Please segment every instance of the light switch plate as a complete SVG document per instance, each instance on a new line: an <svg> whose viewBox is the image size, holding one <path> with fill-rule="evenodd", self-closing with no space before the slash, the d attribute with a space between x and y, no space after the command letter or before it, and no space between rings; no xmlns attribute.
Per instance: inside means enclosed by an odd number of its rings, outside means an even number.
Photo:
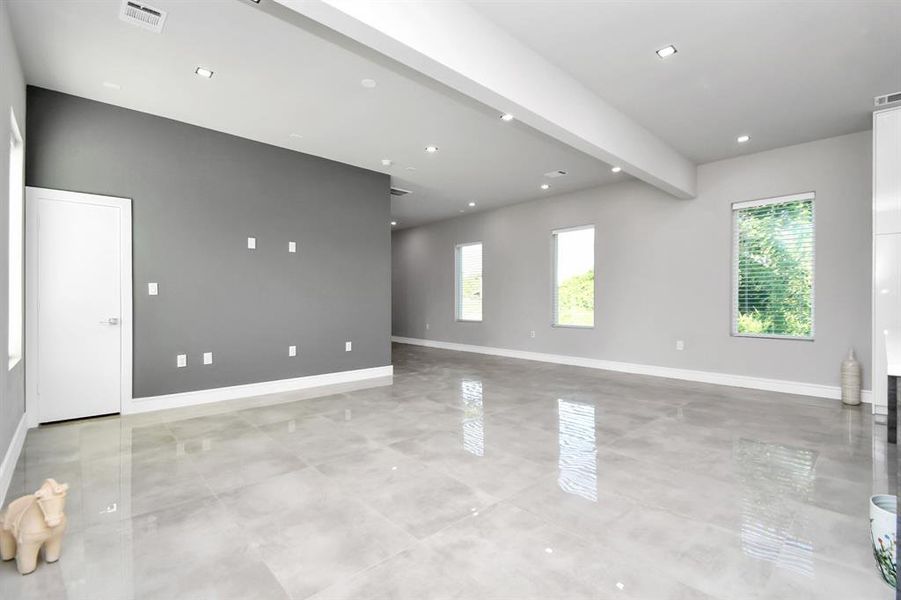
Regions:
<svg viewBox="0 0 901 600"><path fill-rule="evenodd" d="M256 238L254 237L248 237L247 240L247 248L250 249L256 249Z"/></svg>
<svg viewBox="0 0 901 600"><path fill-rule="evenodd" d="M352 342L350 341L346 341L345 344L345 351L347 352L351 352L352 350Z"/></svg>
<svg viewBox="0 0 901 600"><path fill-rule="evenodd" d="M150 282L149 284L148 282L148 293L150 296L154 296L158 295L158 283L154 282Z"/></svg>
<svg viewBox="0 0 901 600"><path fill-rule="evenodd" d="M296 242L292 241L288 243L288 249L289 253L296 253Z"/></svg>
<svg viewBox="0 0 901 600"><path fill-rule="evenodd" d="M297 350L295 345L291 345L290 347L289 345L288 351L289 357L295 357L297 353Z"/></svg>
<svg viewBox="0 0 901 600"><path fill-rule="evenodd" d="M177 355L177 366L178 368L182 368L187 366L187 358L186 354L181 354Z"/></svg>
<svg viewBox="0 0 901 600"><path fill-rule="evenodd" d="M677 340L676 343L676 351L680 351L684 350L684 341L682 340Z"/></svg>
<svg viewBox="0 0 901 600"><path fill-rule="evenodd" d="M211 352L204 352L203 355L203 364L205 365L209 365L213 363L213 353Z"/></svg>

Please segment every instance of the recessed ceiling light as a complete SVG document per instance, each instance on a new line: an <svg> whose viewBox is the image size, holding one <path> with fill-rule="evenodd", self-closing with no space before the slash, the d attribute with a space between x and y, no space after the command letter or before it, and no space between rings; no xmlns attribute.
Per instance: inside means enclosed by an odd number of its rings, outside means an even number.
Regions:
<svg viewBox="0 0 901 600"><path fill-rule="evenodd" d="M745 143L749 141L750 140L750 136L746 135L742 135L737 138L737 142L740 143Z"/></svg>
<svg viewBox="0 0 901 600"><path fill-rule="evenodd" d="M474 202L469 202L468 205L470 207L475 207L476 205L476 203Z"/></svg>
<svg viewBox="0 0 901 600"><path fill-rule="evenodd" d="M116 90L120 90L122 86L118 84L113 82L105 81L101 84L106 88Z"/></svg>
<svg viewBox="0 0 901 600"><path fill-rule="evenodd" d="M408 171L415 171L416 169L417 168L413 166L409 166L405 168Z"/></svg>
<svg viewBox="0 0 901 600"><path fill-rule="evenodd" d="M507 122L511 121L515 118L512 114L506 113L500 116L501 120Z"/></svg>
<svg viewBox="0 0 901 600"><path fill-rule="evenodd" d="M383 159L382 158L381 163L383 166L391 166L392 164L392 160L390 159Z"/></svg>
<svg viewBox="0 0 901 600"><path fill-rule="evenodd" d="M622 168L619 166L615 166L611 168L611 171L614 173L618 173L622 171Z"/></svg>
<svg viewBox="0 0 901 600"><path fill-rule="evenodd" d="M540 185L540 189L545 190L549 189L550 187L550 185L546 183Z"/></svg>
<svg viewBox="0 0 901 600"><path fill-rule="evenodd" d="M429 153L435 153L438 151L438 147L436 146L428 146L424 149Z"/></svg>
<svg viewBox="0 0 901 600"><path fill-rule="evenodd" d="M377 82L373 79L369 78L365 78L361 80L361 85L365 88L371 89L376 87L377 86Z"/></svg>
<svg viewBox="0 0 901 600"><path fill-rule="evenodd" d="M390 222L391 226L396 226L397 224L397 222L396 221L392 221Z"/></svg>
<svg viewBox="0 0 901 600"><path fill-rule="evenodd" d="M656 54L662 59L666 58L673 55L673 54L677 53L677 49L673 45L669 45L656 51Z"/></svg>
<svg viewBox="0 0 901 600"><path fill-rule="evenodd" d="M213 75L213 71L210 70L203 67L198 66L195 70L195 74L202 77L207 78L211 78Z"/></svg>

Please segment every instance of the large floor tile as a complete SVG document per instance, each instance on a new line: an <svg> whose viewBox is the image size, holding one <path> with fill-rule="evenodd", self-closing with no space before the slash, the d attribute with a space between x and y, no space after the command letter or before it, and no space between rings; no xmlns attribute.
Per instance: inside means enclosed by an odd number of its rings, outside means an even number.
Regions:
<svg viewBox="0 0 901 600"><path fill-rule="evenodd" d="M309 464L319 464L351 454L372 450L378 447L373 441L361 434L344 429L333 421L322 416L315 416L310 418L286 420L258 427L285 449L291 452Z"/></svg>
<svg viewBox="0 0 901 600"><path fill-rule="evenodd" d="M411 546L416 540L400 528L348 496L336 492L317 470L308 469L273 478L223 495L221 499L282 585L294 599L305 598L390 557Z"/></svg>

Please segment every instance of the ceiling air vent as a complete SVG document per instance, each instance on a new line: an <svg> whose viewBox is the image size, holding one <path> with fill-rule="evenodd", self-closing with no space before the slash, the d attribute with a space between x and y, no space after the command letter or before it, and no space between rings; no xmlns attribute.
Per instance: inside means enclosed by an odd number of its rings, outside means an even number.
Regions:
<svg viewBox="0 0 901 600"><path fill-rule="evenodd" d="M404 196L411 193L411 191L401 188L393 187L389 189L392 196L399 197Z"/></svg>
<svg viewBox="0 0 901 600"><path fill-rule="evenodd" d="M880 107L892 103L896 102L901 101L901 92L894 93L875 97L874 102L875 106Z"/></svg>
<svg viewBox="0 0 901 600"><path fill-rule="evenodd" d="M567 171L560 169L558 170L552 171L544 174L544 177L551 178L556 178L560 177L565 176L567 175Z"/></svg>
<svg viewBox="0 0 901 600"><path fill-rule="evenodd" d="M167 13L163 11L142 3L129 0L125 0L122 4L119 17L123 21L157 33L161 32L166 18Z"/></svg>

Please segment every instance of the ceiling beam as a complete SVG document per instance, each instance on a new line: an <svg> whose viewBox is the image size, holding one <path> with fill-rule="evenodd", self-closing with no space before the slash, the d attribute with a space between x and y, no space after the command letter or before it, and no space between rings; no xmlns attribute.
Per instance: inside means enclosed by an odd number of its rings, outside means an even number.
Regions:
<svg viewBox="0 0 901 600"><path fill-rule="evenodd" d="M578 81L462 2L374 2L367 0L272 0L279 4L503 113L511 113L520 121L572 147L609 164L621 166L623 171L678 198L693 198L696 191L696 166L652 133L600 98Z"/></svg>

